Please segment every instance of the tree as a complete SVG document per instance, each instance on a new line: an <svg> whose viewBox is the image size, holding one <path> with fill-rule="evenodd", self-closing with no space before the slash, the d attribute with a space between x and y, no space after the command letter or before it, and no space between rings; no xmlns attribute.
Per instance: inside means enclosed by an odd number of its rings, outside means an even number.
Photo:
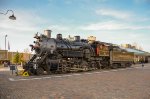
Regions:
<svg viewBox="0 0 150 99"><path fill-rule="evenodd" d="M21 57L19 57L20 61L20 62L24 63L25 61L23 56L23 52L22 54L21 52L19 56Z"/></svg>
<svg viewBox="0 0 150 99"><path fill-rule="evenodd" d="M13 62L18 64L19 62L20 64L20 56L18 50L14 56L13 61Z"/></svg>

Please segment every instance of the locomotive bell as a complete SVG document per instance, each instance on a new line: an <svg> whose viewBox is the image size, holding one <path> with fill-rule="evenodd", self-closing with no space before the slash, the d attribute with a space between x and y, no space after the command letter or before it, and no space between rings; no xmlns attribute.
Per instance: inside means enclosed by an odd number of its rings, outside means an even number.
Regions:
<svg viewBox="0 0 150 99"><path fill-rule="evenodd" d="M53 31L49 30L44 30L44 34L47 38L51 38L51 32Z"/></svg>
<svg viewBox="0 0 150 99"><path fill-rule="evenodd" d="M92 36L88 37L89 44L90 43L94 43L92 42L96 41L96 37Z"/></svg>

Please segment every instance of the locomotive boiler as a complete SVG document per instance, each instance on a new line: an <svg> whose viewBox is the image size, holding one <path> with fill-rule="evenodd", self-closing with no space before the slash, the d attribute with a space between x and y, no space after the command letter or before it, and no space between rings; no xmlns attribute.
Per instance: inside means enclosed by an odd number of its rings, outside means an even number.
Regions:
<svg viewBox="0 0 150 99"><path fill-rule="evenodd" d="M98 41L96 41L96 39L92 37L89 39L80 39L80 36L76 36L75 35L74 40L67 39L62 37L62 34L58 34L57 33L56 38L52 38L51 35L52 30L46 30L45 29L44 34L38 35L38 33L33 37L37 40L35 40L33 45L29 45L31 46L31 50L34 50L35 54L33 56L24 66L24 71L29 73L31 75L41 75L45 73L47 74L56 73L60 73L78 71L83 71L99 69L108 67L109 68L120 67L125 66L125 67L129 66L132 62L132 53L126 52L127 51L123 51L118 47L116 47L111 44ZM121 58L116 58L119 57Z"/></svg>

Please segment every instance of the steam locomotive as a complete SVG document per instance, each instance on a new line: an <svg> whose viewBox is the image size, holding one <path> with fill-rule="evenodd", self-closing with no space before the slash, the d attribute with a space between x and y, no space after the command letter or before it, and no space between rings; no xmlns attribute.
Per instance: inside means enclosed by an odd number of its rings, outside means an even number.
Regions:
<svg viewBox="0 0 150 99"><path fill-rule="evenodd" d="M112 44L98 41L96 41L96 38L92 36L87 39L80 39L80 36L76 36L75 35L74 40L68 39L62 37L62 34L57 34L56 38L52 38L51 35L52 30L46 30L45 29L44 34L39 35L37 34L33 37L37 40L35 42L34 40L34 45L30 45L32 50L36 51L35 52L35 53L31 59L22 67L24 67L24 71L29 73L31 75L41 75L45 73L47 74L56 73L61 73L77 71L84 71L100 69L105 68L111 68L128 67L132 65L134 54L130 52L128 52Z"/></svg>

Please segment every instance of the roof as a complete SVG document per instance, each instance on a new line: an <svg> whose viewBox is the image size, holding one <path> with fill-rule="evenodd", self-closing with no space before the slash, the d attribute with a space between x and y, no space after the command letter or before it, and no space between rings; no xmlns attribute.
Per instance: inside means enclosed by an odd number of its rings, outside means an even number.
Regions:
<svg viewBox="0 0 150 99"><path fill-rule="evenodd" d="M121 47L119 48L124 49L129 52L133 52L135 55L139 55L148 56L150 55L150 53L140 50L128 48Z"/></svg>

